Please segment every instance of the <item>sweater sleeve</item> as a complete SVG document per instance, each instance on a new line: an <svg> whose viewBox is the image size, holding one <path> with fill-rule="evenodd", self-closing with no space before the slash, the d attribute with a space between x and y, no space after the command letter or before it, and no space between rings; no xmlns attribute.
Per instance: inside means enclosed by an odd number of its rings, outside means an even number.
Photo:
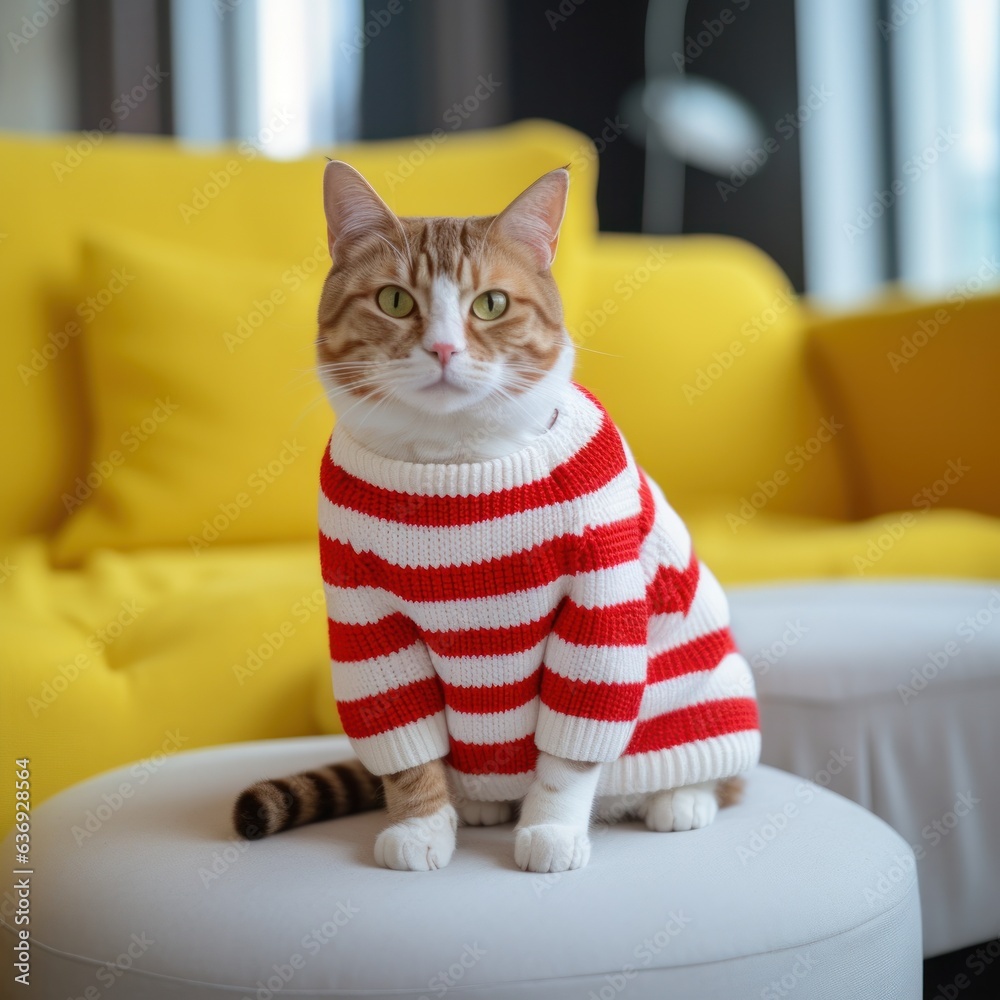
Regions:
<svg viewBox="0 0 1000 1000"><path fill-rule="evenodd" d="M426 648L412 621L387 607L379 592L365 587L347 588L327 585L328 634L334 689L341 722L360 760L373 773L381 775L398 772L445 756L449 749L442 689Z"/></svg>
<svg viewBox="0 0 1000 1000"><path fill-rule="evenodd" d="M615 526L585 533L579 564L568 595L560 607L546 645L541 684L541 702L535 740L539 749L565 759L598 762L615 760L622 755L634 731L646 682L648 618L644 576L639 560L634 523L626 521Z"/></svg>

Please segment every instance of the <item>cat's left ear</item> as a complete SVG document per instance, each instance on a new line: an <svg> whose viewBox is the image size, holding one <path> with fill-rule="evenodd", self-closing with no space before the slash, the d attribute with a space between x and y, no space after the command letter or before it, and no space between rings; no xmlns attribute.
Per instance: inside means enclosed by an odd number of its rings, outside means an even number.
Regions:
<svg viewBox="0 0 1000 1000"><path fill-rule="evenodd" d="M559 168L544 175L532 184L502 211L491 227L491 231L527 246L541 268L548 269L555 259L560 227L565 213L569 184L569 173L567 168Z"/></svg>

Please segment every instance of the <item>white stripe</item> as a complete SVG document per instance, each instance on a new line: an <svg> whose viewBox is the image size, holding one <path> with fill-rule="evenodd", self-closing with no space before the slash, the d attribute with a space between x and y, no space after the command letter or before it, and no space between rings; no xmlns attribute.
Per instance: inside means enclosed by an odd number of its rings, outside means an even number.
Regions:
<svg viewBox="0 0 1000 1000"><path fill-rule="evenodd" d="M343 588L325 584L328 606L336 609L336 621L354 624L371 624L394 612L402 612L422 629L431 632L513 627L537 621L552 611L568 593L572 577L564 576L550 583L497 597L490 597L448 601L407 601L376 587Z"/></svg>
<svg viewBox="0 0 1000 1000"><path fill-rule="evenodd" d="M448 658L439 656L431 652L430 657L438 674L445 683L463 687L496 686L517 682L534 674L541 666L546 639L531 648L520 653Z"/></svg>
<svg viewBox="0 0 1000 1000"><path fill-rule="evenodd" d="M450 736L461 742L480 745L506 742L521 739L534 733L539 710L539 700L537 697L520 706L504 712L475 714L459 712L446 707L446 717Z"/></svg>
<svg viewBox="0 0 1000 1000"><path fill-rule="evenodd" d="M344 662L331 659L334 693L338 702L346 702L382 694L420 680L435 676L425 647L419 640L405 649L362 661Z"/></svg>
<svg viewBox="0 0 1000 1000"><path fill-rule="evenodd" d="M666 713L712 701L745 697L754 698L754 682L749 666L743 657L736 653L728 653L712 671L702 671L686 674L649 685L644 692L639 714L640 722Z"/></svg>
<svg viewBox="0 0 1000 1000"><path fill-rule="evenodd" d="M449 751L449 744L444 713L439 713L371 737L351 739L352 748L360 760L373 774L380 775L395 773L446 756Z"/></svg>
<svg viewBox="0 0 1000 1000"><path fill-rule="evenodd" d="M646 584L639 561L638 559L611 567L581 573L572 579L570 595L574 603L584 608L592 609L645 598Z"/></svg>
<svg viewBox="0 0 1000 1000"><path fill-rule="evenodd" d="M646 646L580 646L566 641L554 634L550 634L545 652L545 664L547 669L570 680L612 683L628 683L643 682L646 678L648 654Z"/></svg>
<svg viewBox="0 0 1000 1000"><path fill-rule="evenodd" d="M638 493L629 482L630 473L626 470L592 494L477 523L442 527L400 524L333 504L323 493L319 499L319 526L327 538L352 546L357 551L370 552L396 566L418 568L465 565L505 556L531 548L574 531L585 512L587 524L597 527L617 522L638 513L640 506Z"/></svg>
<svg viewBox="0 0 1000 1000"><path fill-rule="evenodd" d="M641 754L627 755L604 765L597 791L597 795L630 794L678 787L746 772L758 762L760 753L760 733L756 731L740 731L680 745L666 750L654 750Z"/></svg>

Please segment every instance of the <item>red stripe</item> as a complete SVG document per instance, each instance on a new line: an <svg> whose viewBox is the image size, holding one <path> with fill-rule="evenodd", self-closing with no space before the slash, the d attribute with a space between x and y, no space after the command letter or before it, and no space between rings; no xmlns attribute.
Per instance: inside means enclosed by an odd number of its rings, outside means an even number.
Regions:
<svg viewBox="0 0 1000 1000"><path fill-rule="evenodd" d="M449 763L457 770L466 774L518 774L533 770L537 760L537 749L532 734L518 740L484 745L465 743L452 739L450 745Z"/></svg>
<svg viewBox="0 0 1000 1000"><path fill-rule="evenodd" d="M614 683L574 680L544 669L541 686L541 700L549 708L565 715L608 722L632 721L637 716L645 684L641 682L631 683Z"/></svg>
<svg viewBox="0 0 1000 1000"><path fill-rule="evenodd" d="M653 579L647 586L646 595L650 614L657 614L681 612L686 616L689 611L696 592L700 576L700 564L692 549L688 567L682 571L675 566L661 565Z"/></svg>
<svg viewBox="0 0 1000 1000"><path fill-rule="evenodd" d="M725 655L737 650L729 628L723 628L717 631L704 635L675 648L653 656L649 661L647 673L647 683L654 683L690 673L712 669L718 665Z"/></svg>
<svg viewBox="0 0 1000 1000"><path fill-rule="evenodd" d="M627 756L671 747L732 733L759 729L757 703L751 698L734 698L709 702L676 710L639 723L625 752Z"/></svg>
<svg viewBox="0 0 1000 1000"><path fill-rule="evenodd" d="M563 602L555 622L554 633L568 642L581 646L646 646L648 635L648 618L646 600L626 602L606 607L584 608L568 599Z"/></svg>
<svg viewBox="0 0 1000 1000"><path fill-rule="evenodd" d="M328 639L331 658L339 662L356 662L390 654L410 646L419 639L419 634L410 619L400 613L395 613L371 624L347 624L335 622L328 618Z"/></svg>
<svg viewBox="0 0 1000 1000"><path fill-rule="evenodd" d="M443 632L422 631L421 636L431 650L443 657L479 656L486 654L513 654L523 652L537 645L550 633L555 614L554 610L537 621L509 627L472 629Z"/></svg>
<svg viewBox="0 0 1000 1000"><path fill-rule="evenodd" d="M626 461L619 434L607 415L603 412L601 426L589 441L543 479L517 487L469 496L433 496L404 493L380 488L354 476L335 464L326 449L321 463L321 489L331 502L364 514L402 524L441 527L470 524L551 505L555 499L571 499L595 491L609 482L626 468ZM562 497L566 485L570 485L573 491ZM559 485L554 489L551 477L558 477Z"/></svg>
<svg viewBox="0 0 1000 1000"><path fill-rule="evenodd" d="M475 714L484 714L508 711L519 707L535 698L539 693L542 670L538 669L531 675L519 681L493 686L460 686L443 683L445 700L448 707L459 712Z"/></svg>
<svg viewBox="0 0 1000 1000"><path fill-rule="evenodd" d="M652 529L655 519L655 503L646 474L643 470L639 468L641 513L640 518L640 534L642 539L646 538Z"/></svg>
<svg viewBox="0 0 1000 1000"><path fill-rule="evenodd" d="M493 597L545 585L565 575L610 567L634 560L637 552L636 517L609 525L587 529L580 535L562 535L521 552L462 566L416 567L398 566L370 552L359 553L351 546L320 534L321 569L326 584L349 588L363 586L380 587L408 601L439 601Z"/></svg>
<svg viewBox="0 0 1000 1000"><path fill-rule="evenodd" d="M435 677L417 681L405 686L374 695L348 701L337 701L337 708L345 733L352 738L360 739L384 733L409 724L442 711L445 704L440 683Z"/></svg>

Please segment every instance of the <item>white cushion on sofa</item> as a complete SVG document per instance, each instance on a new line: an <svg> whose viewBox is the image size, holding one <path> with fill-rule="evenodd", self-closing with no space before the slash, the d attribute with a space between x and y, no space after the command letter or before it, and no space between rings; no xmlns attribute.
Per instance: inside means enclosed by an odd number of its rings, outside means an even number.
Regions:
<svg viewBox="0 0 1000 1000"><path fill-rule="evenodd" d="M712 827L691 833L653 834L636 823L595 829L592 860L585 870L548 876L520 872L513 863L511 826L459 830L459 848L449 868L427 873L399 873L374 867L372 845L385 814L375 813L299 829L255 843L236 841L228 825L232 799L245 783L349 755L345 738L316 738L235 745L171 756L152 773L128 767L96 777L56 796L33 813L32 977L41 997L97 996L113 979L115 1000L232 996L393 997L469 996L499 998L613 997L626 987L628 998L769 996L794 984L796 998L918 998L921 979L920 915L913 860L905 843L881 821L848 800L763 766L750 774L744 803L723 811Z"/></svg>
<svg viewBox="0 0 1000 1000"><path fill-rule="evenodd" d="M1000 744L1000 583L935 580L832 581L730 589L733 630L741 649L753 665L761 712L763 762L820 782L872 810L903 835L918 857L926 955L933 956L995 937L1000 915L1000 810L996 775Z"/></svg>

